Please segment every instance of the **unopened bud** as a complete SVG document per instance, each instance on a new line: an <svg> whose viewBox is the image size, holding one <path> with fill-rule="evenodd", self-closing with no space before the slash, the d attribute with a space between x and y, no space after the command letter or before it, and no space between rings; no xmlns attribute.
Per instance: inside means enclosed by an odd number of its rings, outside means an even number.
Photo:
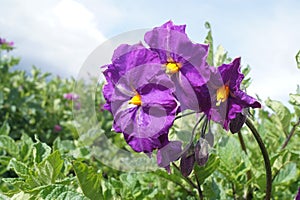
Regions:
<svg viewBox="0 0 300 200"><path fill-rule="evenodd" d="M247 114L240 113L236 114L236 118L235 118L230 121L229 128L230 130L233 134L239 132L244 124L246 120L247 116L245 115Z"/></svg>
<svg viewBox="0 0 300 200"><path fill-rule="evenodd" d="M182 175L186 177L189 176L193 169L195 160L194 147L192 146L182 155L180 163L180 168Z"/></svg>
<svg viewBox="0 0 300 200"><path fill-rule="evenodd" d="M200 139L197 143L195 147L195 159L198 165L200 166L204 166L208 160L209 156L209 146L208 142L204 139L200 138Z"/></svg>

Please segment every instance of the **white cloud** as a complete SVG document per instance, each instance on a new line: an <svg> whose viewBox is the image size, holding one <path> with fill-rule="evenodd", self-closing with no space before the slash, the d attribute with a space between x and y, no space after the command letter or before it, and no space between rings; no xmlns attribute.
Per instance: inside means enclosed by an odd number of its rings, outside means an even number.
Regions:
<svg viewBox="0 0 300 200"><path fill-rule="evenodd" d="M10 39L15 40L18 48L16 54L21 56L24 63L35 64L40 67L47 67L46 71L75 75L87 56L100 44L105 40L103 33L111 37L120 34L124 31L128 31L140 28L145 28L159 25L170 19L177 23L186 23L188 33L196 42L201 42L206 33L203 25L206 20L211 22L216 46L219 42L229 51L229 55L233 57L241 56L244 63L248 63L252 68L251 76L253 81L249 91L252 95L256 93L264 99L268 97L281 100L287 101L289 92L293 92L300 81L299 77L300 71L296 69L294 56L300 48L300 26L297 26L300 16L298 9L299 3L295 0L268 2L252 1L247 2L234 0L227 2L211 1L193 1L189 3L149 1L143 1L130 5L128 1L92 0L79 1L71 0L47 0L43 1L33 0L29 2L14 0L2 0L0 10L0 34Z"/></svg>
<svg viewBox="0 0 300 200"><path fill-rule="evenodd" d="M66 75L67 74L75 76L87 56L100 44L105 41L105 37L98 29L96 23L95 15L91 12L83 5L73 0L64 0L60 1L35 1L30 3L19 1L6 1L6 7L0 8L1 17L0 24L2 29L1 34L15 40L17 47L16 53L22 56L22 62L27 64L30 62L48 71Z"/></svg>
<svg viewBox="0 0 300 200"><path fill-rule="evenodd" d="M296 67L295 56L298 50L300 50L300 39L299 35L300 31L300 27L296 25L299 21L300 17L300 13L294 9L283 4L280 3L274 6L272 15L267 18L256 18L244 24L241 30L235 34L237 37L236 42L238 43L236 46L236 51L243 55L243 61L250 64L252 67L252 71L251 75L253 80L250 90L252 94L256 93L264 99L268 97L286 102L287 102L290 93L295 92L297 84L300 84L300 72Z"/></svg>

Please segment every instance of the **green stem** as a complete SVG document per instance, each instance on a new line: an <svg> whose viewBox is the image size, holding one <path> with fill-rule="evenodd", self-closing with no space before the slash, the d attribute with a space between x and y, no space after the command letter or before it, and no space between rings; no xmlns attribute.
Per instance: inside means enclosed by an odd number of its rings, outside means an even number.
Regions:
<svg viewBox="0 0 300 200"><path fill-rule="evenodd" d="M195 174L195 170L194 172L197 184L197 189L199 196L200 200L203 200L204 199L203 194L201 188L201 183L200 185L199 179L196 173Z"/></svg>
<svg viewBox="0 0 300 200"><path fill-rule="evenodd" d="M175 117L175 121L176 120L189 115L191 115L197 113L193 111L193 112L186 113Z"/></svg>
<svg viewBox="0 0 300 200"><path fill-rule="evenodd" d="M238 136L241 146L242 150L244 151L246 155L248 155L245 143L242 135L240 131L238 132ZM246 195L246 200L248 200L252 199L252 190L251 185L249 185ZM252 177L251 170L249 170L246 172L247 180L248 181L250 181Z"/></svg>
<svg viewBox="0 0 300 200"><path fill-rule="evenodd" d="M296 124L293 125L292 129L289 134L281 148L282 151L287 145L291 138L295 132L296 131L296 127L300 125L300 117Z"/></svg>
<svg viewBox="0 0 300 200"><path fill-rule="evenodd" d="M184 180L187 181L188 185L189 183L191 187L192 185L193 188L197 188L197 187L188 177L184 177L183 175ZM176 169L179 173L181 173L180 169L173 161L172 164Z"/></svg>
<svg viewBox="0 0 300 200"><path fill-rule="evenodd" d="M264 163L265 163L266 177L266 193L265 200L270 200L271 196L272 186L272 177L271 166L268 153L266 148L258 132L252 122L247 117L246 124L253 134L258 144L263 155Z"/></svg>

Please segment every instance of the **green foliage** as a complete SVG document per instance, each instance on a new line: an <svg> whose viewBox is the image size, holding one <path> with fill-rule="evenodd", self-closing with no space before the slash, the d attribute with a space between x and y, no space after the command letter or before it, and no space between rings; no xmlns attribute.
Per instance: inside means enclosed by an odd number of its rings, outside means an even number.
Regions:
<svg viewBox="0 0 300 200"><path fill-rule="evenodd" d="M112 131L112 116L106 111L96 112L96 119L90 119L86 113L95 112L94 108L99 109L104 102L100 86L96 90L91 86L81 83L77 83L79 87L83 88L87 91L96 93L96 97L80 94L81 103L93 98L93 105L88 104L84 109L72 110L76 102L62 98L64 93L73 92L74 79L65 79L51 76L34 67L29 75L24 71L11 69L20 61L7 53L14 49L3 45L0 50L1 55L0 62L0 199L132 199L197 199L197 179L200 185L205 199L245 199L251 195L254 199L263 199L266 185L264 168L262 155L250 131L244 126L241 131L241 135L245 143L246 151L241 149L241 138L236 134L226 133L221 127L213 125L212 130L216 141L205 166L194 165L194 172L188 177L183 177L177 166L180 161L176 161L171 167L171 174L163 169L145 173L121 172L104 165L96 154L100 152L107 157L114 159L114 155L109 150L110 144L102 140L104 136L121 150L127 150L128 146L121 134L117 134ZM272 199L294 199L300 183L300 152L299 148L300 136L300 86L296 92L290 95L290 107L278 101L267 98L264 109L250 112L257 119L255 124L269 153L272 168L273 184ZM214 53L213 42L210 24L206 22L208 32L205 42L210 45L208 63L215 66L231 60L227 52L222 46L218 46ZM248 76L251 68L247 66L241 70L246 77L242 84L245 89L251 84L251 80ZM186 130L180 132L174 127L175 136L187 141L190 135ZM62 129L56 130L54 125L60 125ZM299 68L299 52L296 57ZM95 143L99 144L99 148L95 150ZM287 140L291 136L285 147L284 144ZM73 112L78 118L74 119ZM193 127L191 123L185 125Z"/></svg>
<svg viewBox="0 0 300 200"><path fill-rule="evenodd" d="M209 45L209 50L207 58L207 63L211 66L215 65L214 64L214 55L213 40L212 35L211 26L209 22L207 22L206 21L205 26L208 30L208 33L206 37L204 42Z"/></svg>
<svg viewBox="0 0 300 200"><path fill-rule="evenodd" d="M83 192L86 196L92 200L103 199L102 190L101 185L102 175L95 172L92 168L87 166L86 164L79 162L75 162L73 165L75 172L79 182L81 188Z"/></svg>
<svg viewBox="0 0 300 200"><path fill-rule="evenodd" d="M295 58L296 58L297 66L300 70L300 50L299 50Z"/></svg>

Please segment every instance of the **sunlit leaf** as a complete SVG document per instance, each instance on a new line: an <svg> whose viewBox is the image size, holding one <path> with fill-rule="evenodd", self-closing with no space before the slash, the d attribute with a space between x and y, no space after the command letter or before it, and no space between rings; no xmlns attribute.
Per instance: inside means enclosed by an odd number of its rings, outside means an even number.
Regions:
<svg viewBox="0 0 300 200"><path fill-rule="evenodd" d="M222 45L219 45L217 48L217 49L214 55L214 66L218 66L222 65L225 61L227 57L227 53Z"/></svg>
<svg viewBox="0 0 300 200"><path fill-rule="evenodd" d="M89 167L85 164L78 161L75 161L73 165L78 180L81 188L82 190L85 195L86 196L92 200L94 200L103 199L102 188L101 184L102 176L101 174L95 172L93 168L91 167Z"/></svg>
<svg viewBox="0 0 300 200"><path fill-rule="evenodd" d="M278 121L281 125L281 131L283 131L287 133L289 130L290 123L291 121L291 117L292 117L290 112L288 108L281 103L281 102L269 99L265 101L266 105L273 110L276 114L275 118L279 120Z"/></svg>
<svg viewBox="0 0 300 200"><path fill-rule="evenodd" d="M275 178L273 182L274 185L284 184L284 183L286 184L293 180L297 179L297 167L296 163L292 162L291 162L287 164L282 168L281 169Z"/></svg>
<svg viewBox="0 0 300 200"><path fill-rule="evenodd" d="M10 127L8 123L6 122L8 121L4 121L4 122L1 127L0 130L0 135L9 135L10 129Z"/></svg>
<svg viewBox="0 0 300 200"><path fill-rule="evenodd" d="M51 152L51 149L46 143L38 142L34 144L33 152L34 160L37 164L38 163L42 162L45 158L49 156Z"/></svg>
<svg viewBox="0 0 300 200"><path fill-rule="evenodd" d="M211 154L213 155L210 155L208 161L205 166L201 166L195 165L194 168L195 172L197 175L199 179L200 184L204 183L204 182L208 176L209 177L218 167L220 162L220 160L215 154Z"/></svg>
<svg viewBox="0 0 300 200"><path fill-rule="evenodd" d="M300 69L300 49L296 55L296 60L298 69Z"/></svg>
<svg viewBox="0 0 300 200"><path fill-rule="evenodd" d="M30 177L31 173L31 172L27 165L19 161L18 161L14 158L13 157L10 161L9 166L9 168L12 168L19 177L26 179Z"/></svg>
<svg viewBox="0 0 300 200"><path fill-rule="evenodd" d="M17 156L19 152L18 146L16 144L14 140L10 137L6 135L0 135L0 150L4 150L8 152L10 155Z"/></svg>
<svg viewBox="0 0 300 200"><path fill-rule="evenodd" d="M64 161L63 161L59 152L60 151L56 151L51 154L44 160L39 164L36 170L37 170L37 176L44 184L48 184L55 183L55 181L61 171L63 164Z"/></svg>
<svg viewBox="0 0 300 200"><path fill-rule="evenodd" d="M205 26L208 30L208 32L204 42L207 44L209 44L209 50L207 59L207 63L212 66L214 65L214 56L213 41L211 27L209 22L207 22L206 21Z"/></svg>

